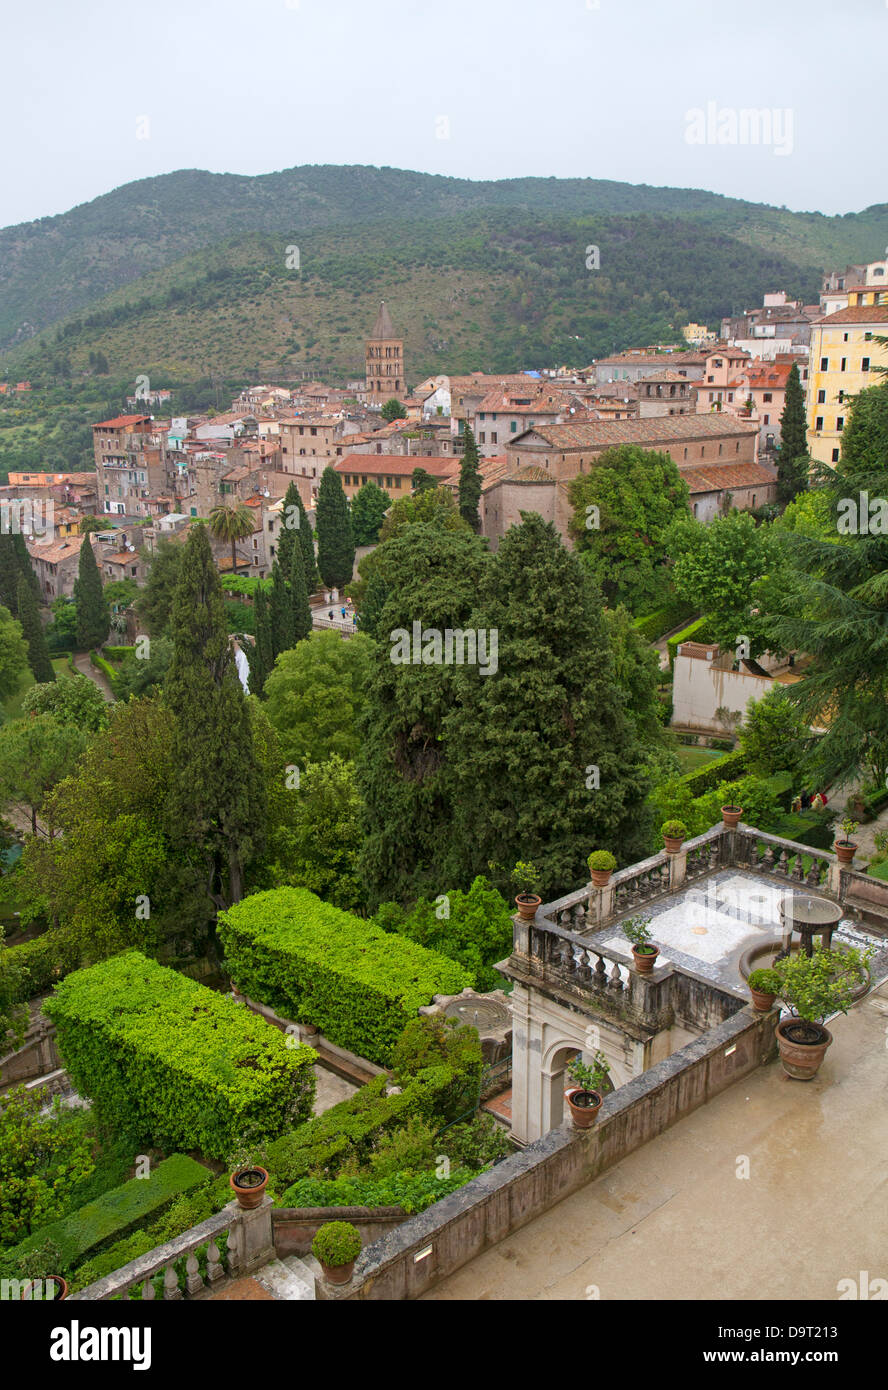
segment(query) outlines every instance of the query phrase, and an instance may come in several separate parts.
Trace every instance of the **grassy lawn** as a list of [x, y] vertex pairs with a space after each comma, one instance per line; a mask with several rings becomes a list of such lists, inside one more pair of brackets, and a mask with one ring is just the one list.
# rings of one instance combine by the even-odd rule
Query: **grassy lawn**
[[676, 750], [677, 756], [683, 773], [691, 772], [716, 759], [726, 756], [724, 751], [694, 746], [679, 745]]
[[[26, 692], [35, 684], [34, 677], [29, 669], [22, 676], [17, 690], [4, 701], [2, 706], [7, 721], [21, 717], [22, 711], [22, 702]], [[65, 657], [58, 657], [51, 660], [57, 679], [71, 676]]]
[[879, 879], [888, 881], [888, 859], [878, 864], [870, 864], [868, 871], [869, 875]]

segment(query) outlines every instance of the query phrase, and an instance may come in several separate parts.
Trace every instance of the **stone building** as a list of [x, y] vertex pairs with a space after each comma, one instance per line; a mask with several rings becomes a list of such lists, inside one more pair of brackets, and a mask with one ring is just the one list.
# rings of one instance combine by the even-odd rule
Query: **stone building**
[[366, 396], [368, 404], [380, 406], [390, 399], [407, 394], [404, 340], [396, 336], [390, 315], [384, 300], [380, 307], [366, 350]]

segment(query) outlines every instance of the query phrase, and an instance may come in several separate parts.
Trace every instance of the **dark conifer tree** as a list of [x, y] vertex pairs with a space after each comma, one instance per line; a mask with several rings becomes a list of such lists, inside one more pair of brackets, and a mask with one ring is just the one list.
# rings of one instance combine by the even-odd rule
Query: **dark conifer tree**
[[76, 634], [76, 643], [79, 650], [86, 651], [97, 648], [106, 640], [110, 627], [110, 608], [104, 597], [101, 577], [89, 536], [83, 539], [80, 550], [78, 572], [73, 594], [77, 617]]
[[322, 474], [316, 508], [317, 562], [324, 584], [342, 589], [353, 577], [355, 547], [348, 504], [340, 477], [333, 468], [328, 466]]
[[18, 604], [18, 617], [22, 627], [22, 632], [28, 647], [28, 663], [37, 683], [52, 682], [56, 677], [51, 661], [38, 607], [31, 588], [24, 575], [19, 574], [17, 596]]
[[780, 417], [781, 441], [777, 454], [778, 486], [778, 500], [785, 505], [807, 487], [809, 453], [807, 442], [807, 428], [804, 396], [797, 367], [794, 363], [787, 379], [783, 412]]
[[269, 605], [265, 590], [260, 583], [257, 588], [254, 600], [254, 614], [255, 642], [248, 650], [248, 658], [250, 666], [250, 693], [263, 697], [264, 685], [274, 665]]
[[274, 661], [284, 651], [292, 649], [296, 643], [293, 614], [288, 585], [280, 564], [276, 559], [272, 569], [272, 587], [269, 606], [270, 616], [271, 650]]
[[301, 547], [297, 544], [292, 552], [289, 589], [293, 626], [293, 633], [296, 643], [309, 636], [312, 630], [312, 615], [309, 602]]
[[459, 513], [477, 534], [481, 529], [481, 520], [479, 510], [479, 505], [481, 494], [481, 479], [477, 446], [472, 431], [466, 422], [464, 429], [465, 444], [460, 471], [459, 490]]

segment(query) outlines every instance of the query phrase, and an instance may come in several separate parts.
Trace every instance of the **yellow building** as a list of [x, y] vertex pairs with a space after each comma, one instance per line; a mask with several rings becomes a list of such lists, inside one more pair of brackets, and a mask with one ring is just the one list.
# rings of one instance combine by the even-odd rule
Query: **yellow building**
[[888, 367], [888, 349], [875, 339], [888, 336], [888, 290], [873, 286], [857, 287], [849, 289], [849, 306], [813, 323], [811, 329], [808, 389], [808, 443], [812, 458], [825, 463], [838, 462], [840, 455], [841, 435], [849, 414], [849, 400], [868, 387], [877, 385], [885, 379], [872, 369], [878, 366]]

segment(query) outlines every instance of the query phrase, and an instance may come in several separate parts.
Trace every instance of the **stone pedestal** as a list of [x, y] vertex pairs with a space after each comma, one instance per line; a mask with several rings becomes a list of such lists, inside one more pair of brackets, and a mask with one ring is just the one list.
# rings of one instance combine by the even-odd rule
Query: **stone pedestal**
[[273, 1200], [266, 1194], [259, 1206], [252, 1210], [242, 1210], [235, 1199], [225, 1207], [239, 1216], [240, 1236], [239, 1251], [241, 1263], [238, 1271], [239, 1275], [249, 1274], [277, 1257], [273, 1241], [272, 1214]]

